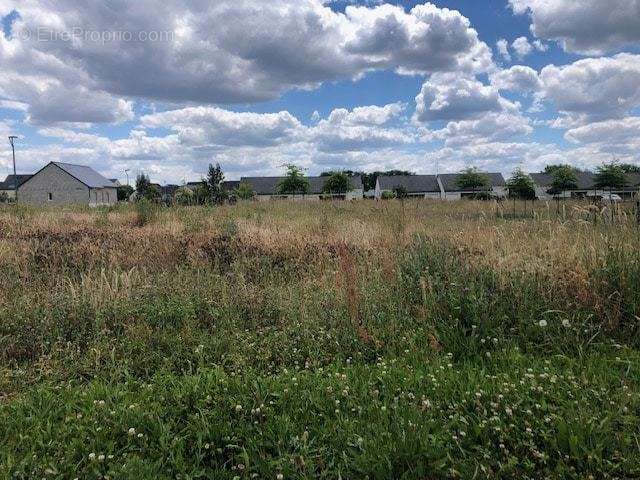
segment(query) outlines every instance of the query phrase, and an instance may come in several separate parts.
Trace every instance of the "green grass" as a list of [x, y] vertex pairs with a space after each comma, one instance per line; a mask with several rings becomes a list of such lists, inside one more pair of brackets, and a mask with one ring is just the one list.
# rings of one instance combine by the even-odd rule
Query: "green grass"
[[[216, 210], [186, 209], [159, 211], [140, 224], [137, 212], [122, 208], [109, 212], [43, 213], [35, 210], [0, 216], [0, 448], [0, 478], [27, 479], [369, 478], [374, 479], [478, 478], [640, 478], [640, 353], [638, 349], [640, 259], [633, 227], [546, 223], [539, 219], [513, 222], [488, 216], [472, 203], [444, 211], [428, 204], [402, 206], [404, 227], [398, 227], [399, 204], [384, 204], [384, 216], [368, 203], [349, 206], [255, 205]], [[371, 240], [360, 232], [373, 223], [381, 237]]]

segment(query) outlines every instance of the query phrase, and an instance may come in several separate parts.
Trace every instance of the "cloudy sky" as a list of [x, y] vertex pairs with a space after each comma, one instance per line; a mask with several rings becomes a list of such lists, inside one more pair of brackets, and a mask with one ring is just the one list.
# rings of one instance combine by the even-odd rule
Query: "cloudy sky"
[[366, 170], [400, 168], [422, 173], [457, 171], [467, 166], [508, 173], [518, 166], [534, 172], [551, 163], [565, 162], [588, 168], [613, 159], [640, 164], [640, 0], [437, 0], [432, 2], [368, 0], [102, 0], [0, 0], [0, 138], [0, 177], [10, 172], [11, 160], [7, 134], [18, 134], [18, 171], [28, 173], [53, 160], [88, 164], [110, 177], [124, 179], [124, 170], [148, 172], [155, 181], [176, 183], [199, 178], [210, 162], [219, 162], [231, 180], [244, 175], [270, 175], [282, 173], [284, 164], [297, 163], [313, 175], [329, 169]]

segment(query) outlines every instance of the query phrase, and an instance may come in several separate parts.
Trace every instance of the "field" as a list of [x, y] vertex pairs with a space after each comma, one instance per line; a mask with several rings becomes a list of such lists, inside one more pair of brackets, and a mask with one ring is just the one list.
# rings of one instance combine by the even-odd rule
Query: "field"
[[0, 215], [0, 479], [256, 479], [637, 478], [640, 472], [640, 230], [631, 213], [620, 213], [614, 220], [579, 205], [564, 204], [559, 218], [555, 206], [539, 203], [527, 216], [486, 203], [463, 203], [393, 202], [240, 204], [235, 206], [158, 209], [144, 204], [97, 211], [77, 209], [55, 210], [3, 207]]

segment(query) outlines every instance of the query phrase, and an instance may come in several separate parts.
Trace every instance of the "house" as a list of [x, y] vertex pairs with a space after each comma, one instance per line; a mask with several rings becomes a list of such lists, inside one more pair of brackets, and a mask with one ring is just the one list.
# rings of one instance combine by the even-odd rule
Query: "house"
[[[561, 192], [555, 195], [551, 192], [553, 181], [553, 175], [546, 173], [533, 173], [529, 175], [535, 183], [536, 198], [543, 200], [555, 198], [578, 198], [591, 197], [601, 193], [605, 193], [602, 189], [596, 189], [595, 185], [595, 174], [591, 172], [575, 172], [577, 183], [577, 188]], [[631, 173], [626, 175], [627, 184], [624, 188], [612, 189], [611, 193], [616, 194], [625, 199], [629, 199], [636, 195], [640, 188], [640, 174], [636, 173]], [[609, 193], [607, 188], [606, 193]]]
[[7, 176], [3, 182], [0, 182], [0, 196], [5, 195], [9, 198], [15, 198], [15, 182], [17, 177], [18, 188], [33, 175], [20, 175], [20, 174], [16, 176], [12, 175]]
[[442, 174], [438, 175], [438, 181], [440, 185], [442, 193], [442, 198], [448, 200], [460, 200], [466, 198], [473, 198], [479, 193], [489, 193], [494, 196], [502, 198], [507, 196], [507, 192], [506, 181], [501, 173], [484, 173], [489, 179], [489, 186], [483, 189], [476, 190], [461, 188], [459, 182], [461, 174]]
[[379, 176], [376, 181], [375, 196], [376, 199], [381, 199], [386, 191], [390, 193], [397, 188], [404, 188], [408, 197], [415, 198], [425, 198], [438, 199], [442, 198], [442, 192], [436, 175], [402, 175], [400, 176]]
[[20, 186], [18, 191], [19, 201], [30, 204], [47, 205], [81, 204], [91, 206], [113, 205], [117, 203], [117, 186], [90, 167], [58, 162], [51, 162], [40, 170]]
[[255, 193], [258, 200], [263, 201], [282, 199], [304, 199], [309, 200], [332, 199], [342, 199], [347, 200], [362, 199], [364, 194], [364, 189], [361, 177], [350, 177], [352, 189], [345, 194], [324, 194], [325, 181], [330, 177], [307, 177], [310, 188], [308, 194], [304, 195], [283, 195], [278, 193], [278, 185], [287, 177], [243, 177], [240, 182], [250, 185]]

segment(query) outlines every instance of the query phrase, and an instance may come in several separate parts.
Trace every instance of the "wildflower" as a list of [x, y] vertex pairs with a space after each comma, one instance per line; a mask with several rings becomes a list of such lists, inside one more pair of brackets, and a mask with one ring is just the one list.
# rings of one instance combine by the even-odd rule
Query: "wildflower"
[[240, 412], [241, 412], [243, 408], [242, 405], [239, 404], [235, 406], [235, 411], [239, 413]]
[[89, 456], [89, 460], [94, 461], [96, 457], [96, 454], [94, 453], [90, 453]]
[[564, 319], [562, 322], [562, 324], [563, 326], [568, 328], [569, 326], [570, 328], [570, 321], [568, 319]]
[[98, 456], [98, 461], [102, 462], [103, 461], [105, 460], [105, 455], [102, 454]]
[[539, 321], [538, 325], [543, 328], [547, 326], [548, 325], [547, 321], [543, 319]]
[[284, 479], [284, 475], [280, 473], [276, 475], [276, 480], [282, 480]]
[[136, 432], [135, 428], [130, 428], [128, 431], [128, 435], [130, 436], [134, 436], [136, 433]]

